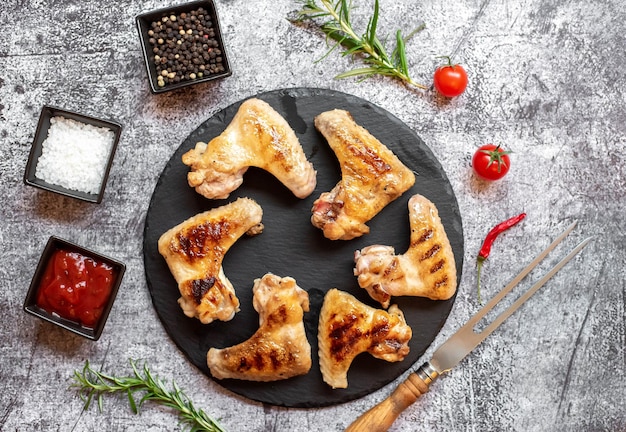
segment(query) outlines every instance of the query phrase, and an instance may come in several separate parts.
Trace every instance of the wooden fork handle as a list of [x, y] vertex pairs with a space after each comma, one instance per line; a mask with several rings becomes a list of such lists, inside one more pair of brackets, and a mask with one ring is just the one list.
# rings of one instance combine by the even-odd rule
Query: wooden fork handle
[[429, 388], [429, 384], [416, 373], [411, 373], [408, 378], [397, 387], [391, 395], [362, 415], [347, 428], [345, 432], [386, 432], [396, 419], [406, 408], [412, 404], [422, 395], [427, 392]]

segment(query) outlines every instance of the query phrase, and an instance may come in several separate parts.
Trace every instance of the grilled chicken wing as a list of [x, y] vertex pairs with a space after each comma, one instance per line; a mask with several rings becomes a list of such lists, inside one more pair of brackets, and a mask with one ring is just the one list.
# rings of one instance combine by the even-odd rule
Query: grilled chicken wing
[[224, 274], [222, 267], [222, 261], [226, 253], [239, 237], [245, 234], [254, 235], [262, 232], [262, 209], [254, 200], [247, 198], [240, 198], [231, 203], [196, 215], [165, 232], [158, 241], [158, 250], [165, 259], [172, 274], [177, 282], [181, 296], [178, 301], [186, 316], [198, 318], [201, 322], [207, 324], [216, 319], [229, 321], [239, 309], [239, 302], [231, 283]]
[[255, 381], [274, 381], [305, 374], [311, 369], [311, 349], [306, 336], [303, 321], [303, 314], [309, 310], [309, 300], [307, 292], [300, 288], [292, 277], [283, 278], [269, 273], [255, 281], [253, 289], [253, 306], [259, 314], [259, 329], [251, 338], [237, 345], [222, 349], [211, 348], [207, 354], [207, 363], [213, 376], [218, 379], [231, 378]]
[[324, 192], [313, 204], [311, 221], [314, 226], [323, 230], [324, 236], [332, 240], [348, 240], [369, 233], [369, 227], [365, 224], [383, 209], [386, 205], [400, 196], [414, 184], [415, 180], [414, 174], [383, 144], [362, 127], [356, 124], [349, 112], [342, 110], [333, 110], [322, 113], [315, 118], [315, 126], [327, 140], [339, 161], [341, 169], [342, 179], [330, 192]]
[[363, 352], [368, 352], [375, 357], [390, 362], [402, 361], [408, 354], [410, 349], [408, 343], [412, 336], [412, 329], [406, 324], [403, 314], [395, 304], [387, 311], [370, 307], [359, 301], [353, 296], [345, 292], [335, 289], [331, 289], [326, 293], [320, 314], [318, 336], [320, 367], [324, 381], [333, 388], [348, 388], [347, 373], [352, 362], [357, 355]]
[[408, 202], [411, 232], [409, 249], [402, 255], [395, 255], [394, 247], [379, 245], [369, 246], [355, 253], [355, 267], [354, 272], [360, 286], [368, 291], [371, 297], [381, 303], [385, 308], [389, 305], [391, 296], [421, 296], [436, 300], [447, 300], [455, 293], [457, 280], [455, 261], [452, 249], [435, 205], [423, 196], [416, 194]]
[[316, 184], [316, 173], [311, 163], [307, 159], [296, 135], [284, 118], [265, 102], [252, 97], [243, 103], [227, 128], [218, 136], [208, 143], [198, 142], [194, 149], [188, 151], [182, 157], [183, 163], [191, 167], [188, 177], [188, 184], [206, 198], [224, 199], [242, 184], [244, 174], [250, 166], [261, 168], [271, 173], [299, 198], [304, 198], [311, 194]]

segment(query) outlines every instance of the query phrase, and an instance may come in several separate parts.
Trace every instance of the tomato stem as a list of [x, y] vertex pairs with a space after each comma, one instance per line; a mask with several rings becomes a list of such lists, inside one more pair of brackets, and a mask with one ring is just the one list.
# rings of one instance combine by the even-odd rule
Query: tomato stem
[[501, 173], [501, 166], [507, 166], [506, 162], [502, 158], [503, 156], [508, 155], [512, 153], [512, 151], [508, 151], [500, 150], [501, 146], [498, 144], [494, 150], [479, 150], [483, 153], [488, 155], [490, 159], [487, 167], [491, 166], [494, 162], [497, 163], [498, 173]]
[[452, 63], [451, 57], [449, 56], [438, 56], [435, 58], [443, 58], [447, 60], [447, 65], [445, 66], [453, 67], [457, 65], [455, 64], [454, 66]]

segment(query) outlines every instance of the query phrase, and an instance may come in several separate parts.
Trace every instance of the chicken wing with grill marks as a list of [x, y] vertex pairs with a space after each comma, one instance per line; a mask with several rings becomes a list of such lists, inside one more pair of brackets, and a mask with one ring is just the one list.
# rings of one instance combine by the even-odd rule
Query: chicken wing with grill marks
[[365, 129], [356, 123], [348, 111], [336, 109], [319, 114], [315, 119], [315, 126], [326, 139], [338, 158], [341, 170], [342, 178], [330, 192], [323, 193], [313, 204], [311, 221], [314, 226], [323, 230], [324, 236], [332, 240], [348, 240], [369, 233], [369, 228], [366, 224], [388, 204], [400, 196], [415, 183], [414, 173], [400, 161], [395, 154]]
[[186, 316], [198, 318], [201, 322], [207, 324], [216, 319], [229, 321], [239, 309], [239, 302], [233, 286], [223, 272], [222, 263], [225, 254], [230, 248], [243, 234], [256, 235], [262, 231], [262, 209], [254, 200], [247, 198], [240, 198], [231, 203], [196, 215], [165, 232], [158, 241], [158, 250], [165, 259], [172, 274], [177, 282], [181, 296], [178, 301]]
[[211, 348], [207, 354], [207, 363], [213, 376], [218, 379], [231, 378], [254, 381], [272, 381], [285, 379], [305, 374], [311, 369], [311, 349], [306, 336], [302, 315], [309, 310], [309, 300], [307, 292], [298, 286], [292, 277], [280, 277], [269, 273], [255, 281], [253, 288], [253, 306], [259, 314], [259, 328], [251, 338], [239, 344], [223, 349]]
[[284, 118], [267, 103], [255, 98], [247, 100], [241, 105], [233, 119], [223, 132], [208, 143], [198, 142], [195, 147], [182, 156], [183, 163], [191, 167], [188, 177], [188, 184], [202, 195], [212, 199], [224, 199], [242, 184], [244, 174], [250, 166], [261, 168], [272, 174], [299, 198], [304, 198], [311, 194], [316, 184], [316, 173], [312, 165], [308, 160], [295, 133]]
[[396, 255], [392, 246], [372, 245], [355, 252], [355, 267], [354, 272], [360, 286], [368, 291], [371, 297], [381, 303], [385, 308], [389, 305], [391, 296], [421, 296], [436, 300], [447, 300], [455, 293], [457, 281], [454, 254], [435, 205], [423, 196], [416, 194], [408, 202], [411, 232], [409, 249], [402, 255]]
[[320, 367], [324, 381], [333, 388], [348, 388], [347, 374], [350, 366], [356, 356], [366, 351], [377, 358], [391, 362], [402, 361], [408, 354], [410, 349], [408, 343], [412, 336], [412, 328], [406, 324], [403, 314], [395, 304], [387, 311], [371, 307], [361, 302], [350, 294], [336, 289], [330, 289], [325, 296], [319, 319], [318, 336]]

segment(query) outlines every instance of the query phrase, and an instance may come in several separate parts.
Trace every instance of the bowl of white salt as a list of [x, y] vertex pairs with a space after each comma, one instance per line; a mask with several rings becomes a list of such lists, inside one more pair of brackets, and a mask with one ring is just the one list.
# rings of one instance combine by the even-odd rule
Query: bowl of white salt
[[26, 167], [24, 182], [28, 185], [70, 197], [94, 203], [100, 203], [103, 198], [106, 185], [123, 126], [115, 122], [92, 117], [50, 106], [44, 106], [42, 110]]

